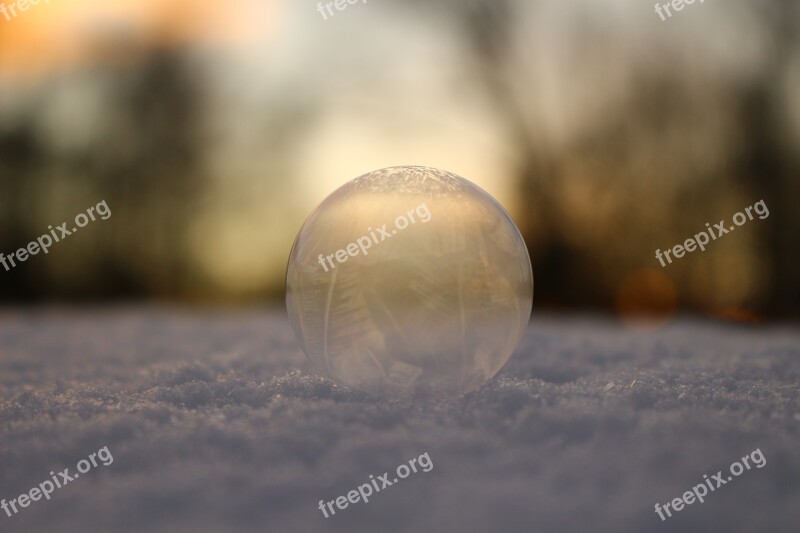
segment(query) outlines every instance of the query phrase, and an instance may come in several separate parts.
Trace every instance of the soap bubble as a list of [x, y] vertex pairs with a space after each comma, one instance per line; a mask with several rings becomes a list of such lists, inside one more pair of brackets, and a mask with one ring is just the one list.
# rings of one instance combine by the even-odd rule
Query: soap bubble
[[337, 189], [310, 215], [297, 236], [288, 262], [286, 299], [289, 317], [303, 349], [317, 369], [339, 383], [371, 393], [393, 396], [420, 395], [450, 395], [470, 392], [495, 375], [506, 363], [521, 339], [530, 317], [533, 293], [532, 269], [525, 243], [509, 215], [488, 193], [458, 175], [427, 167], [392, 167], [363, 175]]

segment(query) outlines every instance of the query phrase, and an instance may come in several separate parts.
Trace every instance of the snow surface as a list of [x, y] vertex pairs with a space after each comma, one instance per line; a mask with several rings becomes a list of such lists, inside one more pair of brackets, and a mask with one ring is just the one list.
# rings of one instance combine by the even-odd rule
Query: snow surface
[[[313, 376], [282, 312], [203, 312], [146, 308], [84, 311], [6, 309], [0, 313], [0, 497], [9, 500], [50, 478], [49, 471], [74, 470], [79, 460], [108, 445], [114, 464], [93, 469], [54, 493], [51, 500], [35, 502], [10, 519], [0, 510], [0, 531], [315, 532], [494, 532], [797, 531], [800, 523], [800, 332], [794, 327], [745, 327], [684, 319], [658, 330], [633, 329], [607, 319], [536, 316], [518, 351], [496, 379], [466, 398], [436, 403], [387, 402], [349, 391]], [[326, 519], [317, 507], [319, 499], [331, 500], [386, 472], [427, 451], [435, 467], [428, 473], [420, 472]], [[671, 501], [712, 475], [759, 447], [767, 465], [752, 469], [662, 523], [653, 505]]]

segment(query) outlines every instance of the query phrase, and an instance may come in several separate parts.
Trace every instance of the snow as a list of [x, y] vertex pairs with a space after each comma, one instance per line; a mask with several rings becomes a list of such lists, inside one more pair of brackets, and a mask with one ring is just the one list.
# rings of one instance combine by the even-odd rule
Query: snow
[[[340, 388], [312, 374], [282, 311], [190, 311], [174, 309], [130, 308], [78, 310], [0, 310], [0, 497], [10, 501], [67, 467], [108, 445], [114, 464], [98, 467], [10, 518], [0, 511], [0, 531], [193, 531], [341, 532], [694, 531], [796, 531], [800, 513], [800, 331], [792, 326], [742, 326], [683, 319], [659, 329], [636, 329], [602, 318], [535, 316], [518, 351], [494, 381], [464, 398], [432, 403], [390, 402]], [[667, 503], [758, 448], [766, 459], [765, 467], [752, 469], [662, 523], [654, 509], [655, 502]], [[385, 473], [427, 452], [434, 465], [430, 472], [419, 472], [326, 519], [318, 508], [319, 500], [332, 500]]]

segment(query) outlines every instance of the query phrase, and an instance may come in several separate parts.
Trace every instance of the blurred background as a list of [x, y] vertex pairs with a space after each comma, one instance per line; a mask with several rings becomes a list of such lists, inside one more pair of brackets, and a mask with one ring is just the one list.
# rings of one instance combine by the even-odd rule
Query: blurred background
[[[52, 0], [0, 19], [0, 251], [7, 255], [105, 199], [112, 218], [97, 221], [10, 271], [0, 270], [0, 301], [4, 304], [154, 301], [199, 304], [256, 304], [281, 302], [286, 261], [295, 235], [311, 210], [341, 183], [377, 168], [403, 164], [431, 165], [460, 174], [486, 189], [509, 209], [529, 245], [535, 273], [535, 310], [670, 314], [684, 312], [748, 321], [796, 318], [800, 310], [800, 213], [800, 4], [794, 0], [728, 1], [691, 5], [662, 22], [651, 2], [624, 0], [370, 0], [324, 18], [313, 0]], [[663, 269], [654, 256], [763, 198], [771, 212]]]

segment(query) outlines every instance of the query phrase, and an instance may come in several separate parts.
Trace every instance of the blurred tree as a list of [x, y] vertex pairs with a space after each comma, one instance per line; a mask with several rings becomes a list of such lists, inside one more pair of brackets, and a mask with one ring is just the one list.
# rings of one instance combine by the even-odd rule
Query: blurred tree
[[[33, 194], [41, 174], [36, 172], [43, 155], [41, 147], [37, 141], [28, 112], [23, 114], [14, 121], [5, 123], [0, 131], [0, 252], [8, 255], [30, 241], [31, 235], [38, 235], [42, 229], [33, 227], [29, 214], [32, 208]], [[14, 268], [7, 262], [10, 272], [0, 265], [0, 276], [3, 281], [0, 285], [0, 298], [7, 299], [25, 297], [31, 288], [35, 284], [35, 277], [30, 270]]]
[[800, 220], [797, 209], [797, 202], [800, 198], [800, 144], [791, 129], [789, 104], [791, 68], [797, 63], [800, 49], [800, 4], [794, 0], [771, 0], [750, 5], [756, 17], [764, 23], [764, 33], [767, 50], [757, 72], [746, 84], [733, 88], [738, 107], [735, 111], [739, 124], [741, 139], [738, 170], [734, 177], [754, 199], [764, 198], [771, 212], [766, 227], [767, 242], [763, 249], [769, 269], [765, 293], [760, 303], [765, 312], [800, 314], [800, 254], [797, 249]]
[[110, 254], [104, 269], [105, 275], [115, 277], [108, 283], [124, 294], [149, 294], [175, 297], [187, 293], [197, 282], [198, 272], [187, 249], [188, 225], [199, 210], [201, 194], [207, 185], [204, 162], [204, 96], [202, 75], [190, 67], [184, 50], [158, 47], [146, 51], [129, 82], [116, 87], [114, 108], [118, 111], [116, 134], [97, 157], [95, 174], [108, 192], [109, 203], [116, 207], [113, 242], [109, 243]]
[[[45, 232], [48, 225], [56, 224], [105, 199], [113, 214], [108, 224], [96, 224], [70, 238], [70, 245], [53, 248], [50, 261], [30, 261], [6, 274], [0, 284], [0, 298], [21, 300], [63, 298], [84, 300], [152, 295], [173, 296], [184, 294], [197, 278], [197, 270], [185, 248], [187, 224], [199, 207], [197, 202], [204, 186], [202, 84], [180, 49], [156, 47], [126, 51], [125, 62], [111, 63], [43, 81], [41, 94], [32, 96], [0, 131], [0, 225], [0, 251], [11, 253]], [[100, 138], [63, 150], [56, 147], [41, 126], [46, 109], [45, 96], [80, 80], [88, 87], [101, 87]], [[58, 123], [58, 135], [69, 136], [71, 124]], [[55, 191], [69, 192], [68, 197], [58, 198]]]

